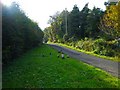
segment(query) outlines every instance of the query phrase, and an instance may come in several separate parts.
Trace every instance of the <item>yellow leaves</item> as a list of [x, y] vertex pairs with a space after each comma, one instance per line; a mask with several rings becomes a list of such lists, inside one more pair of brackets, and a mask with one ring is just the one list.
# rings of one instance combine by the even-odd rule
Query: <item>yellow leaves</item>
[[106, 7], [106, 12], [100, 22], [100, 27], [103, 31], [104, 29], [104, 33], [105, 31], [106, 33], [114, 36], [115, 37], [119, 37], [120, 35], [120, 29], [119, 31], [120, 27], [120, 2], [116, 5], [111, 5]]
[[108, 12], [107, 15], [111, 18], [109, 19], [116, 20], [118, 19], [118, 10], [116, 5], [111, 5], [109, 9], [106, 11]]

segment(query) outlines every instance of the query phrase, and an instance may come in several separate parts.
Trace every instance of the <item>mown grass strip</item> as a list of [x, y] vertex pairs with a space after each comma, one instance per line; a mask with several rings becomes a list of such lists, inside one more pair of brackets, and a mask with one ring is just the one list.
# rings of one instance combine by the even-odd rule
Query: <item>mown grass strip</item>
[[[54, 49], [47, 45], [43, 45], [40, 47], [36, 47], [38, 48], [33, 49], [26, 53], [21, 57], [15, 60], [14, 61], [10, 66], [3, 71], [3, 88], [117, 88], [119, 87], [120, 89], [118, 82], [119, 84], [120, 79], [117, 78], [112, 76], [106, 72], [92, 66], [84, 63], [80, 61], [76, 60], [72, 58], [66, 58], [66, 54], [65, 57], [65, 59], [59, 58], [57, 58], [58, 51], [54, 50]], [[51, 56], [50, 54], [51, 52]]]

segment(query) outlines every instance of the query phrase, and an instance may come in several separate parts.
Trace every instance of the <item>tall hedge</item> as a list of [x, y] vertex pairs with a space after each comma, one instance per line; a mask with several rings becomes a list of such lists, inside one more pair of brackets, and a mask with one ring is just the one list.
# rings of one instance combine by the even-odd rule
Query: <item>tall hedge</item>
[[36, 22], [34, 22], [26, 16], [24, 12], [18, 7], [20, 6], [15, 3], [14, 3], [9, 7], [5, 7], [7, 6], [2, 5], [2, 60], [3, 64], [5, 64], [12, 61], [14, 59], [19, 56], [23, 53], [32, 48], [38, 46], [36, 45], [42, 44], [43, 34], [42, 30], [40, 29]]

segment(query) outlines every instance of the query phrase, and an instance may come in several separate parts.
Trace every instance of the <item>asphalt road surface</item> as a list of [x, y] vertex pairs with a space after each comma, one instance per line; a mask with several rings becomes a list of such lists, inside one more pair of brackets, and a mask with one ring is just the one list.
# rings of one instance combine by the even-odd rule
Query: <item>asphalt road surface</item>
[[118, 69], [120, 65], [120, 63], [108, 60], [100, 58], [90, 55], [80, 52], [73, 50], [70, 49], [65, 47], [59, 46], [55, 44], [48, 44], [51, 46], [55, 49], [60, 50], [62, 50], [63, 53], [67, 54], [71, 57], [84, 62], [88, 64], [92, 65], [106, 71], [112, 75], [116, 77], [120, 78], [120, 72], [119, 74], [120, 70]]

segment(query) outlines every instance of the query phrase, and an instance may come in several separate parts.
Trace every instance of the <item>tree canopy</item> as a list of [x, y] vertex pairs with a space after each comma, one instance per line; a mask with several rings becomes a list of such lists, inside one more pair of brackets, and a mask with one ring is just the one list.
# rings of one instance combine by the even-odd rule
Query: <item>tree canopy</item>
[[117, 5], [113, 5], [107, 6], [105, 13], [103, 17], [100, 22], [100, 26], [99, 26], [101, 30], [107, 34], [108, 35], [112, 37], [110, 38], [117, 39], [115, 38], [120, 38], [120, 12], [119, 14], [120, 10], [120, 0]]
[[[99, 30], [98, 26], [100, 22], [100, 19], [103, 15], [104, 12], [99, 8], [94, 7], [92, 10], [88, 8], [88, 2], [83, 8], [80, 12], [79, 7], [78, 9], [77, 5], [74, 5], [73, 10], [70, 12], [69, 12], [66, 10], [64, 10], [60, 13], [59, 14], [57, 13], [54, 15], [52, 17], [49, 21], [51, 20], [51, 25], [44, 30], [44, 33], [47, 33], [47, 38], [50, 38], [47, 40], [58, 42], [62, 42], [67, 40], [68, 42], [72, 40], [76, 40], [83, 39], [86, 37], [96, 38], [98, 35], [100, 31], [100, 28]], [[66, 22], [66, 18], [67, 16], [67, 20]], [[66, 27], [67, 25], [67, 29]]]

